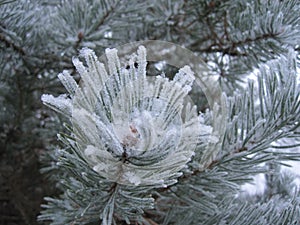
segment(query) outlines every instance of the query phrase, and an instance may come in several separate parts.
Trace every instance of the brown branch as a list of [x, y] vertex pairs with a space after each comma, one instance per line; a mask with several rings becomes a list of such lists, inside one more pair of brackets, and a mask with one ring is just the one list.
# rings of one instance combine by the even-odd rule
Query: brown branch
[[[189, 178], [198, 174], [205, 171], [207, 169], [211, 169], [218, 165], [221, 161], [222, 160], [213, 160], [214, 161], [210, 161], [212, 162], [205, 167], [207, 168], [201, 169], [197, 169], [193, 171], [193, 173], [183, 175], [183, 176], [178, 179], [179, 182], [182, 181], [189, 179]], [[248, 148], [244, 146], [231, 152], [224, 156], [224, 157], [235, 154], [236, 153], [240, 153], [248, 150]], [[171, 189], [169, 187], [161, 189], [163, 190], [161, 191], [166, 191]]]
[[84, 34], [80, 31], [77, 36], [77, 41], [75, 42], [75, 46], [74, 47], [77, 52], [80, 45], [83, 40], [84, 36]]
[[214, 39], [217, 40], [216, 45], [221, 46], [225, 44], [223, 42], [215, 31], [214, 28], [215, 26], [212, 25], [209, 19], [209, 17], [207, 17], [206, 21], [209, 29], [211, 33], [212, 34]]
[[4, 35], [0, 33], [0, 41], [4, 42], [6, 46], [7, 47], [11, 48], [15, 51], [19, 53], [19, 54], [23, 56], [26, 55], [25, 51], [19, 46], [18, 46], [14, 43], [8, 40]]
[[280, 34], [281, 33], [266, 33], [268, 34], [263, 34], [260, 36], [255, 37], [257, 38], [250, 39], [252, 38], [247, 38], [243, 41], [234, 42], [232, 43], [234, 47], [238, 45], [244, 44], [248, 44], [248, 43], [262, 40], [272, 38], [274, 38]]
[[159, 224], [155, 222], [151, 219], [149, 218], [145, 218], [144, 216], [144, 218], [149, 224], [153, 225], [157, 225]]
[[96, 27], [96, 29], [97, 29], [104, 24], [107, 19], [111, 13], [115, 10], [116, 7], [116, 5], [121, 4], [123, 3], [117, 2], [115, 5], [115, 6], [113, 6], [106, 12], [98, 23]]
[[219, 52], [227, 55], [234, 56], [246, 56], [249, 54], [245, 53], [239, 52], [236, 50], [232, 50], [235, 48], [235, 44], [233, 44], [232, 46], [225, 48], [221, 48], [216, 45], [216, 44], [212, 44], [207, 47], [202, 49], [195, 49], [200, 52], [211, 53], [215, 53]]
[[225, 40], [229, 41], [228, 25], [227, 15], [226, 11], [225, 10], [223, 23], [224, 25], [224, 33], [223, 38], [225, 38]]
[[233, 56], [246, 56], [249, 54], [238, 52], [236, 49], [236, 47], [240, 45], [258, 41], [271, 38], [275, 38], [275, 37], [280, 34], [278, 33], [274, 34], [264, 34], [253, 39], [249, 38], [244, 39], [246, 40], [236, 42], [232, 42], [230, 47], [224, 48], [218, 48], [216, 44], [212, 44], [209, 46], [205, 48], [201, 49], [197, 49], [198, 51], [203, 52], [209, 53], [220, 52], [224, 54], [230, 55]]
[[[97, 25], [95, 28], [95, 30], [96, 30], [105, 23], [105, 22], [111, 13], [114, 11], [115, 7], [111, 7], [109, 11], [108, 9], [105, 14], [102, 16]], [[75, 43], [74, 47], [77, 52], [78, 50], [78, 49], [84, 38], [84, 34], [85, 35], [81, 30], [77, 35], [77, 41]], [[116, 6], [118, 4], [117, 2]]]

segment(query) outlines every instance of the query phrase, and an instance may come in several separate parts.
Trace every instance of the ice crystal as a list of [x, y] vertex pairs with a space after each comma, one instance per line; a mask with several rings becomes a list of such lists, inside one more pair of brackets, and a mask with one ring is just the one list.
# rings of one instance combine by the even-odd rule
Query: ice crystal
[[94, 52], [88, 48], [81, 51], [81, 56], [85, 58], [85, 64], [75, 57], [73, 62], [82, 79], [80, 88], [70, 74], [65, 71], [58, 76], [70, 94], [72, 100], [61, 97], [56, 98], [47, 96], [42, 98], [45, 103], [61, 112], [67, 111], [73, 125], [73, 134], [80, 152], [88, 164], [101, 176], [111, 181], [123, 184], [130, 185], [166, 186], [176, 182], [176, 178], [181, 175], [181, 171], [191, 159], [194, 154], [194, 149], [199, 140], [200, 131], [200, 122], [196, 110], [186, 99], [194, 80], [194, 74], [188, 66], [182, 67], [172, 81], [162, 76], [158, 76], [153, 80], [146, 77], [146, 50], [142, 45], [128, 62], [129, 67], [121, 65], [116, 49], [107, 49], [106, 52], [108, 73], [103, 64], [99, 62]]

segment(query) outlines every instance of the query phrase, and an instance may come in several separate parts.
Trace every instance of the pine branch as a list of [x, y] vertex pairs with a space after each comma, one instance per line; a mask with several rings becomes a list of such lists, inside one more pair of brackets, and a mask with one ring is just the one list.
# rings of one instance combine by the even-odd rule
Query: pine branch
[[[115, 5], [110, 6], [108, 10], [107, 7], [108, 9], [107, 5], [105, 8], [107, 9], [101, 17], [98, 22], [92, 22], [95, 23], [91, 26], [93, 26], [92, 30], [96, 31], [100, 29], [101, 27], [101, 26], [105, 25], [108, 21], [107, 21], [112, 15], [115, 11], [116, 5], [120, 4], [120, 2], [117, 2], [113, 4]], [[78, 39], [75, 43], [75, 47], [73, 47], [77, 50], [79, 50], [80, 47], [83, 41], [84, 41], [85, 35], [81, 30], [77, 35]], [[103, 4], [108, 4], [108, 3], [104, 1]]]
[[[75, 57], [73, 62], [85, 85], [79, 88], [73, 77], [66, 71], [57, 75], [69, 93], [72, 100], [65, 95], [54, 97], [50, 95], [43, 95], [42, 99], [45, 104], [68, 117], [72, 123], [71, 137], [66, 136], [61, 138], [66, 146], [71, 146], [70, 152], [64, 151], [59, 161], [62, 166], [72, 176], [66, 180], [65, 193], [63, 202], [71, 202], [74, 206], [66, 210], [69, 215], [64, 217], [65, 221], [69, 221], [80, 207], [80, 220], [96, 219], [96, 212], [101, 213], [102, 224], [112, 224], [115, 218], [122, 218], [127, 221], [133, 220], [138, 221], [142, 220], [143, 209], [153, 208], [153, 199], [149, 191], [154, 188], [172, 185], [181, 174], [181, 170], [191, 158], [193, 151], [189, 148], [196, 144], [200, 132], [196, 108], [190, 105], [184, 106], [184, 98], [190, 90], [194, 79], [193, 73], [189, 67], [185, 66], [176, 74], [173, 81], [157, 77], [154, 86], [146, 78], [146, 49], [141, 46], [137, 52], [137, 56], [132, 56], [128, 63], [130, 67], [122, 68], [116, 49], [107, 49], [106, 54], [108, 61], [107, 72], [104, 65], [99, 62], [94, 52], [88, 49], [81, 50], [81, 54], [85, 59], [87, 67]], [[91, 196], [83, 196], [83, 193], [90, 190], [95, 179], [106, 183], [104, 191], [101, 183], [97, 188], [102, 191], [97, 195], [107, 196], [103, 199], [102, 208], [94, 209], [91, 205]], [[173, 139], [176, 144], [178, 129], [173, 129], [173, 123], [178, 120], [183, 115], [182, 123], [180, 142], [173, 147]], [[56, 221], [54, 215], [56, 211], [46, 209], [40, 219], [44, 220], [48, 219]], [[64, 204], [59, 200], [49, 199], [49, 207], [53, 208]], [[82, 190], [82, 197], [78, 197], [78, 190]], [[93, 213], [94, 217], [85, 217], [89, 213]], [[86, 171], [84, 177], [80, 171]], [[119, 108], [115, 111], [116, 103]], [[119, 115], [118, 111], [124, 113]]]
[[[67, 119], [70, 126], [59, 137], [63, 149], [52, 152], [48, 160], [48, 167], [41, 169], [55, 181], [62, 195], [47, 199], [38, 220], [49, 221], [52, 225], [71, 224], [138, 224], [146, 225], [169, 224], [254, 224], [291, 224], [299, 219], [299, 193], [293, 193], [292, 178], [284, 181], [277, 170], [289, 160], [300, 160], [300, 154], [294, 151], [299, 145], [299, 120], [300, 108], [295, 57], [289, 49], [299, 50], [299, 19], [300, 5], [298, 0], [282, 1], [193, 0], [155, 1], [102, 1], [58, 0], [50, 3], [46, 0], [36, 1], [0, 0], [0, 44], [4, 51], [0, 52], [0, 106], [0, 141], [4, 148], [3, 159], [0, 166], [5, 181], [13, 175], [6, 163], [19, 157], [23, 164], [36, 161], [23, 152], [31, 150], [35, 154], [46, 151], [51, 143], [56, 143], [53, 132], [58, 129], [56, 125]], [[141, 48], [136, 56], [132, 56], [127, 66], [121, 64], [114, 50], [107, 50], [108, 62], [107, 68], [99, 62], [92, 50], [80, 51], [80, 58], [74, 58], [74, 67], [70, 59], [82, 46], [92, 48], [100, 54], [105, 47], [145, 39], [151, 37], [171, 41], [190, 48], [208, 63], [209, 74], [221, 76], [219, 80], [228, 93], [227, 104], [228, 110], [220, 116], [214, 108], [198, 116], [195, 106], [187, 106], [184, 98], [192, 87], [193, 73], [186, 67], [181, 69], [172, 81], [162, 76], [145, 78], [146, 60]], [[246, 203], [240, 194], [241, 185], [252, 181], [252, 176], [260, 173], [265, 173], [268, 188], [263, 196], [256, 196]], [[56, 116], [40, 108], [40, 100], [36, 99], [42, 89], [57, 95], [61, 92], [53, 75], [63, 68], [68, 69], [58, 76], [68, 92], [58, 97], [43, 95], [43, 102], [67, 117], [59, 121]], [[3, 188], [2, 193], [12, 190], [21, 201], [15, 202], [26, 223], [34, 223], [23, 202], [31, 198], [19, 188]], [[253, 71], [260, 65], [257, 80], [233, 93], [245, 78], [240, 76]], [[193, 96], [199, 104], [198, 109], [207, 108], [207, 102], [203, 103], [204, 94], [196, 91]], [[220, 138], [216, 145], [209, 143], [213, 138]], [[208, 140], [211, 129], [216, 133]], [[2, 217], [9, 222], [16, 218]], [[37, 181], [31, 183], [35, 188], [39, 185]], [[79, 74], [83, 77], [79, 86]], [[173, 53], [172, 59], [180, 56]], [[179, 114], [183, 108], [185, 115]], [[221, 129], [227, 130], [223, 136]], [[222, 127], [224, 120], [228, 125]], [[19, 165], [12, 161], [12, 166]]]
[[239, 51], [238, 48], [247, 44], [249, 44], [264, 40], [273, 39], [277, 39], [275, 38], [281, 34], [282, 33], [271, 34], [273, 33], [269, 33], [267, 34], [263, 34], [254, 38], [246, 38], [245, 40], [241, 40], [237, 42], [231, 42], [229, 47], [225, 47], [230, 43], [214, 44], [212, 44], [203, 49], [200, 49], [196, 47], [197, 44], [193, 44], [192, 47], [195, 46], [194, 49], [197, 51], [207, 53], [215, 53], [217, 52], [232, 56], [248, 56], [250, 55], [246, 52], [248, 51], [243, 52]]
[[8, 4], [13, 2], [17, 0], [0, 0], [0, 5]]
[[22, 48], [18, 46], [14, 43], [8, 40], [4, 35], [0, 33], [0, 41], [1, 41], [7, 46], [5, 47], [9, 47], [11, 48], [15, 51], [17, 52], [22, 56], [26, 55], [25, 50]]
[[[299, 129], [299, 115], [300, 105], [298, 101], [300, 93], [299, 85], [295, 86], [296, 82], [295, 71], [296, 73], [295, 55], [291, 51], [288, 59], [282, 59], [272, 62], [267, 71], [263, 66], [258, 77], [260, 87], [255, 88], [250, 82], [247, 90], [233, 98], [229, 113], [229, 124], [224, 140], [221, 152], [218, 157], [213, 160], [203, 168], [199, 168], [195, 159], [198, 159], [197, 155], [192, 163], [190, 163], [191, 171], [187, 171], [184, 175], [180, 177], [178, 183], [163, 189], [159, 190], [160, 197], [156, 200], [160, 208], [169, 204], [182, 205], [182, 209], [175, 209], [186, 215], [190, 210], [195, 209], [193, 213], [202, 214], [201, 218], [210, 217], [213, 215], [218, 215], [221, 200], [227, 195], [229, 196], [236, 195], [240, 189], [240, 185], [251, 180], [251, 176], [261, 173], [271, 173], [276, 172], [267, 166], [263, 166], [262, 163], [279, 163], [285, 160], [300, 160], [300, 154], [296, 152], [290, 152], [271, 149], [272, 143], [285, 137], [289, 137], [295, 130]], [[229, 205], [234, 203], [227, 202], [223, 204]], [[195, 223], [191, 216], [191, 224]], [[195, 152], [201, 153], [202, 148]], [[260, 100], [259, 104], [256, 102], [258, 97]], [[263, 119], [266, 122], [259, 122]], [[257, 211], [252, 215], [257, 215]], [[294, 209], [299, 206], [294, 206], [293, 211]], [[269, 201], [268, 204], [273, 205]]]
[[[203, 20], [202, 11], [198, 12], [193, 5], [193, 0], [187, 10], [196, 18], [197, 22], [185, 32], [191, 34], [192, 40], [190, 40], [190, 48], [200, 53], [208, 61], [215, 62], [213, 69], [219, 74], [234, 83], [237, 74], [247, 74], [253, 67], [257, 67], [262, 60], [266, 62], [275, 58], [281, 54], [287, 54], [285, 46], [289, 46], [293, 48], [299, 44], [298, 42], [300, 33], [297, 24], [299, 21], [299, 5], [296, 1], [280, 2], [278, 1], [265, 3], [269, 6], [264, 5], [260, 2], [254, 1], [251, 6], [245, 2], [237, 4], [232, 1], [223, 2], [217, 5]], [[243, 12], [236, 15], [237, 10]], [[255, 23], [251, 18], [256, 17]]]

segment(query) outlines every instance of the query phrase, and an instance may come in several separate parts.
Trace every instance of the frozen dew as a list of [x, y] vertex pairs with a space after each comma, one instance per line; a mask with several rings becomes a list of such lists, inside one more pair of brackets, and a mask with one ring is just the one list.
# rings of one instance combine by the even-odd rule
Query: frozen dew
[[61, 82], [69, 93], [73, 95], [74, 95], [78, 87], [77, 83], [76, 82], [72, 76], [71, 76], [69, 72], [65, 70], [66, 71], [64, 71], [58, 75], [58, 79], [59, 78]]
[[57, 97], [47, 94], [43, 94], [41, 98], [42, 102], [51, 108], [63, 114], [67, 115], [71, 115], [72, 111], [72, 106], [71, 99], [67, 98], [67, 95], [61, 95]]
[[145, 47], [140, 46], [125, 65], [121, 65], [116, 49], [106, 49], [107, 65], [103, 65], [91, 49], [83, 49], [79, 55], [85, 59], [85, 63], [81, 62], [79, 58], [73, 58], [73, 62], [82, 79], [82, 84], [78, 85], [69, 73], [65, 71], [59, 75], [59, 78], [71, 96], [71, 100], [63, 96], [56, 97], [45, 95], [42, 99], [45, 103], [64, 113], [68, 113], [73, 125], [74, 137], [78, 147], [86, 161], [94, 171], [108, 180], [127, 185], [145, 185], [159, 187], [164, 187], [177, 182], [176, 178], [182, 175], [181, 171], [194, 155], [194, 150], [198, 143], [201, 132], [200, 120], [195, 107], [188, 103], [187, 97], [195, 78], [192, 70], [187, 66], [180, 69], [173, 80], [160, 76], [153, 77], [149, 80], [146, 75], [146, 68], [147, 64]]
[[123, 178], [136, 186], [140, 184], [141, 182], [141, 180], [139, 176], [138, 176], [133, 172], [128, 172], [123, 174]]
[[107, 38], [112, 38], [112, 31], [107, 31], [104, 33], [104, 37]]

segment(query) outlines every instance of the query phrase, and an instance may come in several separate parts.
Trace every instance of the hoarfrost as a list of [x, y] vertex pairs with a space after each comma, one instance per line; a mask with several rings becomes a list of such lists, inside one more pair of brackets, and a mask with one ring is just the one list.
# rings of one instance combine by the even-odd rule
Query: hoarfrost
[[130, 172], [126, 172], [125, 174], [124, 172], [123, 178], [136, 186], [140, 184], [141, 182], [141, 181], [140, 177], [135, 174], [136, 173]]
[[71, 115], [72, 111], [72, 106], [71, 99], [67, 98], [67, 96], [65, 95], [61, 95], [57, 97], [55, 97], [52, 95], [47, 94], [43, 94], [41, 98], [41, 99], [43, 102], [45, 104], [56, 111], [66, 115], [69, 116]]
[[126, 185], [149, 185], [157, 187], [165, 187], [176, 182], [178, 177], [183, 174], [179, 171], [184, 169], [193, 156], [202, 131], [200, 118], [197, 114], [196, 107], [184, 103], [195, 78], [191, 68], [186, 66], [179, 70], [172, 81], [157, 75], [150, 80], [146, 76], [146, 49], [141, 45], [129, 61], [129, 68], [122, 67], [116, 49], [106, 49], [108, 72], [91, 49], [83, 49], [80, 53], [86, 62], [85, 66], [78, 58], [73, 58], [73, 62], [83, 81], [83, 85], [79, 87], [71, 75], [66, 71], [60, 74], [59, 78], [73, 99], [69, 99], [64, 96], [55, 97], [46, 95], [41, 98], [48, 105], [63, 113], [67, 113], [72, 119], [74, 135], [76, 145], [82, 152], [90, 167], [106, 179]]

